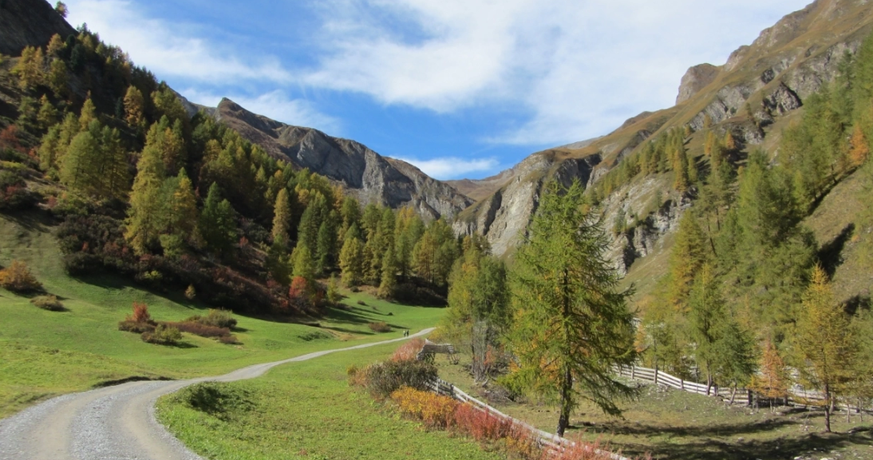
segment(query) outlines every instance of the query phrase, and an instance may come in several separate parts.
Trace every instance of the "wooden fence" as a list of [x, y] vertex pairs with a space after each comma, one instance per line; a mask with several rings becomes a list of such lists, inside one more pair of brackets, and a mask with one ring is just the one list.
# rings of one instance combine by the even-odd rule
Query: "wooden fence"
[[[437, 378], [431, 382], [430, 389], [435, 392], [442, 395], [451, 397], [463, 403], [468, 404], [477, 409], [492, 415], [497, 418], [509, 422], [530, 432], [538, 444], [543, 448], [553, 452], [558, 451], [575, 446], [575, 442], [558, 436], [536, 428], [524, 422], [507, 415], [483, 402], [458, 389], [452, 384]], [[614, 460], [631, 460], [625, 457], [598, 449], [587, 447], [599, 455], [605, 455]]]
[[[722, 398], [735, 404], [753, 405], [756, 401], [760, 404], [768, 405], [770, 400], [759, 396], [749, 389], [741, 387], [735, 389], [712, 386], [707, 394], [707, 385], [682, 379], [656, 369], [634, 366], [621, 366], [615, 368], [616, 374], [636, 380], [648, 382], [673, 388], [688, 392]], [[823, 393], [815, 390], [808, 390], [794, 384], [788, 391], [787, 397], [772, 401], [778, 404], [783, 404], [795, 407], [823, 407], [825, 399]], [[873, 413], [873, 408], [860, 408], [853, 406], [847, 401], [838, 401], [833, 405], [836, 410], [861, 410], [868, 413]]]

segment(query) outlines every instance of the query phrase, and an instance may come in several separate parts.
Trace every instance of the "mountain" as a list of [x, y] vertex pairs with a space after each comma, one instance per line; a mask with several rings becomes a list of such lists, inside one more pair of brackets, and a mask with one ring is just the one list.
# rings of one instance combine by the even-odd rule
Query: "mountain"
[[[764, 30], [754, 42], [731, 53], [724, 65], [703, 64], [690, 68], [681, 81], [676, 106], [658, 111], [640, 113], [611, 133], [587, 143], [566, 146], [535, 153], [510, 170], [483, 181], [457, 181], [452, 184], [480, 201], [459, 215], [454, 225], [455, 231], [461, 234], [479, 233], [486, 236], [496, 255], [507, 256], [522, 238], [537, 206], [539, 194], [544, 183], [552, 178], [568, 184], [574, 180], [593, 186], [645, 141], [671, 129], [689, 127], [693, 133], [687, 144], [690, 156], [701, 156], [703, 148], [702, 129], [708, 118], [719, 133], [731, 132], [743, 148], [758, 146], [772, 150], [778, 141], [782, 129], [802, 108], [804, 100], [837, 75], [839, 62], [846, 53], [854, 53], [873, 27], [873, 3], [861, 0], [817, 0], [802, 10], [787, 15], [772, 27]], [[620, 213], [641, 223], [633, 232], [616, 236], [610, 256], [622, 271], [627, 271], [637, 261], [664, 253], [671, 233], [692, 197], [665, 194], [672, 187], [664, 177], [651, 177], [623, 187], [602, 198], [605, 222], [611, 224]], [[481, 193], [489, 187], [496, 187], [490, 194]]]
[[0, 54], [11, 55], [18, 55], [25, 46], [36, 44], [46, 44], [55, 32], [64, 38], [77, 32], [46, 2], [31, 0], [2, 0], [0, 4]]
[[[395, 208], [411, 205], [424, 219], [451, 218], [472, 204], [472, 200], [445, 183], [431, 178], [412, 165], [400, 160], [384, 157], [358, 142], [330, 136], [316, 129], [288, 125], [251, 112], [225, 97], [216, 108], [204, 109], [217, 120], [237, 131], [246, 139], [261, 146], [273, 157], [286, 160], [300, 168], [306, 168], [342, 185], [362, 203], [375, 203]], [[188, 103], [189, 113], [193, 107]]]

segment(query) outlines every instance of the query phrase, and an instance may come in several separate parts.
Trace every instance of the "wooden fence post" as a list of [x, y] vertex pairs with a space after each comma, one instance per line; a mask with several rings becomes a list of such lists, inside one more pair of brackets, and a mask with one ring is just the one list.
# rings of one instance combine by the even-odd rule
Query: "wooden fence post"
[[658, 370], [657, 365], [654, 370], [654, 382], [657, 386], [658, 382]]
[[631, 367], [631, 378], [634, 379], [635, 377], [635, 365], [632, 364]]

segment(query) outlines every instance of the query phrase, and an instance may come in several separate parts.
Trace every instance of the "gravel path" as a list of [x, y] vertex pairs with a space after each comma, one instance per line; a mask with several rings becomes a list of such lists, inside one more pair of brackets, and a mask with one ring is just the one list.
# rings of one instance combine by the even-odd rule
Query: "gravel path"
[[203, 460], [199, 456], [189, 450], [156, 421], [153, 405], [159, 397], [196, 383], [207, 381], [230, 382], [258, 377], [273, 367], [286, 363], [304, 361], [336, 352], [353, 350], [401, 341], [427, 334], [434, 329], [429, 328], [407, 337], [339, 349], [316, 352], [280, 361], [249, 366], [221, 376], [177, 381], [156, 381], [132, 382], [91, 391], [59, 396], [0, 421], [0, 460], [147, 460]]

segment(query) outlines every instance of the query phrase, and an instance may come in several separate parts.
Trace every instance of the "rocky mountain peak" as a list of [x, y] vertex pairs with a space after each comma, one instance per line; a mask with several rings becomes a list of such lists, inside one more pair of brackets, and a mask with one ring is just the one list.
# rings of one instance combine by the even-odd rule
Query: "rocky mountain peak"
[[394, 208], [411, 205], [426, 220], [443, 217], [451, 218], [474, 202], [447, 184], [429, 177], [414, 166], [399, 160], [383, 157], [366, 146], [353, 140], [337, 138], [312, 128], [289, 125], [252, 112], [227, 98], [223, 98], [215, 109], [203, 109], [216, 119], [237, 131], [246, 139], [261, 146], [271, 156], [288, 161], [298, 168], [307, 168], [341, 185], [363, 203], [375, 203]]
[[687, 70], [686, 74], [682, 77], [676, 102], [677, 105], [682, 103], [690, 99], [702, 89], [712, 83], [718, 75], [721, 68], [716, 66], [706, 63], [691, 67]]

